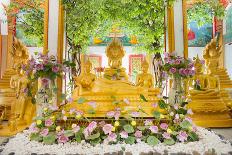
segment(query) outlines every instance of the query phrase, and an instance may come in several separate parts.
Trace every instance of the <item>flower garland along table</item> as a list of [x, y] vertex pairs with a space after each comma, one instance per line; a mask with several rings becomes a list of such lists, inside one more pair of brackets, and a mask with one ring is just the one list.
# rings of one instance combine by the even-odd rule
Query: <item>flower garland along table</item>
[[54, 154], [59, 155], [70, 154], [84, 154], [88, 155], [99, 154], [110, 154], [108, 153], [117, 154], [129, 154], [137, 155], [160, 154], [171, 154], [175, 153], [180, 154], [202, 154], [206, 153], [210, 155], [217, 154], [232, 154], [232, 148], [231, 144], [227, 141], [222, 139], [213, 132], [207, 130], [203, 128], [197, 128], [197, 133], [199, 136], [200, 140], [195, 142], [183, 143], [177, 143], [171, 146], [169, 146], [163, 143], [160, 143], [154, 146], [151, 146], [143, 142], [139, 142], [135, 144], [130, 145], [125, 143], [120, 143], [112, 145], [100, 144], [93, 146], [83, 140], [79, 143], [73, 142], [62, 144], [62, 143], [50, 145], [45, 145], [41, 143], [34, 141], [29, 141], [29, 134], [27, 129], [22, 133], [17, 134], [14, 138], [10, 139], [8, 143], [4, 146], [0, 146], [0, 150], [3, 150], [0, 154], [7, 155], [11, 153], [15, 153], [15, 155], [38, 154]]

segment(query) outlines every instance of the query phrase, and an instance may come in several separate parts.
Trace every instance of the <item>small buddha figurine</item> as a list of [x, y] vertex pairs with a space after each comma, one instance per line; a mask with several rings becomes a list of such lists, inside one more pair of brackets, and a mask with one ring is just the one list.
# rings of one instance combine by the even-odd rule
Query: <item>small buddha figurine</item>
[[77, 86], [76, 90], [75, 90], [77, 94], [81, 94], [87, 91], [88, 92], [90, 91], [93, 86], [93, 84], [96, 79], [96, 75], [91, 73], [92, 65], [92, 64], [88, 59], [87, 62], [82, 65], [84, 65], [83, 69], [83, 73], [78, 77], [75, 77], [75, 83]]
[[16, 92], [16, 96], [17, 98], [15, 108], [16, 118], [19, 118], [17, 119], [19, 124], [24, 124], [26, 123], [24, 119], [24, 117], [27, 105], [30, 99], [29, 98], [27, 95], [26, 91], [29, 91], [27, 90], [28, 88], [28, 84], [29, 86], [30, 82], [27, 76], [25, 75], [23, 70], [21, 70], [21, 75], [22, 75], [20, 79], [18, 80], [18, 84]]
[[106, 68], [104, 73], [104, 77], [108, 79], [117, 80], [126, 80], [128, 79], [127, 75], [125, 71], [125, 68], [122, 68], [122, 58], [124, 57], [125, 53], [125, 52], [121, 43], [119, 39], [115, 38], [114, 38], [112, 42], [107, 46], [106, 51], [106, 55], [108, 58], [108, 66], [111, 68]]
[[18, 84], [18, 80], [19, 80], [21, 76], [20, 71], [21, 73], [21, 67], [16, 67], [16, 74], [11, 77], [10, 82], [10, 86], [11, 88], [16, 90]]
[[203, 52], [203, 57], [206, 61], [206, 63], [207, 71], [212, 70], [209, 72], [213, 73], [217, 73], [216, 72], [219, 66], [219, 59], [222, 52], [221, 50], [222, 50], [221, 46], [217, 47], [216, 37], [215, 39], [214, 37], [214, 40], [213, 38], [209, 44], [207, 44], [207, 45]]
[[137, 75], [136, 84], [138, 86], [146, 88], [152, 88], [154, 87], [154, 83], [153, 76], [149, 73], [148, 72], [149, 65], [147, 61], [145, 60], [144, 60], [141, 67], [142, 67], [142, 73]]

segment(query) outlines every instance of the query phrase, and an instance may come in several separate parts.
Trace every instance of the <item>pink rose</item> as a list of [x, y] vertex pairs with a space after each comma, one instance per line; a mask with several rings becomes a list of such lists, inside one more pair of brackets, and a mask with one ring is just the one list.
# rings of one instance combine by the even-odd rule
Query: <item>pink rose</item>
[[128, 138], [128, 133], [126, 131], [122, 131], [120, 134], [121, 138]]
[[149, 129], [150, 129], [152, 133], [158, 133], [158, 127], [156, 126], [150, 126]]
[[45, 128], [47, 129], [43, 129], [40, 133], [40, 135], [44, 137], [48, 135], [49, 131], [49, 129]]
[[52, 69], [52, 71], [56, 73], [59, 72], [59, 67], [57, 66], [53, 66]]
[[166, 139], [171, 139], [170, 134], [166, 132], [165, 132], [161, 135]]
[[114, 133], [110, 133], [112, 134], [109, 134], [107, 138], [109, 142], [116, 142], [117, 140], [117, 135]]
[[87, 128], [90, 133], [92, 133], [95, 128], [97, 127], [97, 123], [94, 121], [92, 121], [88, 126]]
[[119, 120], [119, 118], [121, 114], [121, 112], [120, 111], [116, 111], [114, 115], [115, 120]]
[[137, 130], [134, 135], [135, 135], [136, 138], [141, 138], [142, 136], [142, 131]]
[[105, 134], [110, 134], [112, 132], [113, 126], [111, 124], [107, 124], [103, 126], [103, 130]]
[[38, 70], [39, 71], [44, 69], [44, 68], [43, 64], [37, 64], [36, 66], [36, 70]]
[[67, 137], [63, 134], [59, 136], [58, 139], [58, 143], [65, 143], [69, 141], [69, 138]]
[[187, 133], [184, 131], [180, 131], [177, 137], [180, 142], [182, 142], [187, 141], [187, 137], [188, 137]]
[[177, 69], [172, 67], [169, 71], [169, 72], [173, 74], [176, 73], [177, 70], [175, 70]]
[[41, 81], [43, 86], [46, 87], [49, 85], [49, 79], [45, 78], [41, 78], [43, 79]]
[[169, 125], [165, 123], [161, 123], [160, 126], [161, 129], [166, 130], [167, 130], [168, 126]]
[[53, 123], [54, 122], [50, 119], [46, 119], [48, 120], [45, 120], [45, 126], [50, 127]]

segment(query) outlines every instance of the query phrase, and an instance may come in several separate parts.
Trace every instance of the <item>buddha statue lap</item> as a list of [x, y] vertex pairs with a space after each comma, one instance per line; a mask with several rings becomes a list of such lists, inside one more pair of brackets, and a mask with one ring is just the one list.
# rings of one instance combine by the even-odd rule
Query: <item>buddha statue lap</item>
[[224, 103], [220, 94], [220, 85], [218, 77], [213, 75], [211, 72], [207, 72], [210, 74], [203, 74], [202, 65], [198, 57], [197, 55], [197, 57], [194, 64], [196, 73], [194, 77], [189, 80], [189, 85], [191, 89], [189, 91], [189, 97], [192, 101], [188, 104], [188, 108], [192, 109], [193, 113], [192, 117], [196, 124], [205, 127], [228, 127], [232, 126], [232, 120], [230, 117], [228, 110], [225, 103]]

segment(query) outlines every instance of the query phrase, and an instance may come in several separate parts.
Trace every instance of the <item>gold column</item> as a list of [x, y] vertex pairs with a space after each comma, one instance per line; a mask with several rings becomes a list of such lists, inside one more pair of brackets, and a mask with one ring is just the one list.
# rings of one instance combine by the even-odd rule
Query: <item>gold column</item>
[[48, 28], [49, 24], [48, 26], [49, 18], [49, 0], [45, 0], [44, 9], [44, 39], [43, 37], [44, 41], [43, 54], [47, 54], [48, 50]]
[[[59, 62], [62, 62], [63, 58], [64, 42], [64, 9], [62, 4], [62, 0], [59, 0], [59, 11], [58, 32], [58, 41], [57, 54], [57, 58]], [[61, 96], [62, 92], [62, 84], [63, 79], [62, 77], [57, 79], [58, 95], [57, 100], [57, 104], [61, 103], [60, 102], [59, 96]]]
[[188, 34], [187, 25], [187, 5], [186, 0], [182, 0], [182, 7], [183, 21], [183, 33], [184, 37], [183, 35], [184, 43], [184, 58], [188, 58], [188, 36], [187, 32]]
[[169, 6], [167, 9], [167, 19], [168, 35], [168, 52], [172, 52], [175, 51], [175, 39], [174, 24], [174, 11], [172, 6]]

